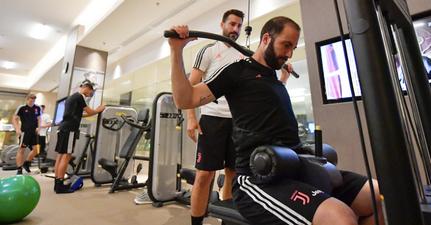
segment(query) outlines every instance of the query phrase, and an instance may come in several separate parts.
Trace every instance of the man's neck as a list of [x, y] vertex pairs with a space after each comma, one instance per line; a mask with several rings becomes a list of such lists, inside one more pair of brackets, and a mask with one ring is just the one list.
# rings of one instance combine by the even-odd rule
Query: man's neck
[[257, 50], [252, 56], [253, 59], [264, 66], [270, 68], [267, 64], [265, 60], [264, 61], [263, 53], [262, 55], [263, 50], [261, 50], [258, 48]]

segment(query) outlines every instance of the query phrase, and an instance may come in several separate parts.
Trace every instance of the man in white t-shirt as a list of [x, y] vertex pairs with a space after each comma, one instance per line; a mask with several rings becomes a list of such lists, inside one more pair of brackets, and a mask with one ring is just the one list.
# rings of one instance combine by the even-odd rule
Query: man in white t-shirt
[[[222, 195], [223, 199], [227, 199], [232, 198], [231, 189], [231, 181], [235, 174], [235, 159], [236, 154], [231, 136], [233, 127], [231, 114], [226, 100], [223, 96], [216, 101], [200, 107], [201, 116], [200, 121], [197, 121], [194, 108], [187, 111], [188, 121], [187, 130], [188, 134], [193, 141], [197, 143], [197, 148], [195, 166], [197, 170], [191, 197], [191, 207], [192, 225], [202, 224], [206, 209], [210, 185], [216, 170], [224, 169], [225, 173], [225, 180]], [[244, 55], [229, 45], [220, 41], [216, 41], [201, 48], [198, 52], [195, 59], [189, 80], [193, 85], [207, 79], [219, 68], [238, 59], [244, 58]], [[236, 41], [240, 34], [244, 15], [242, 11], [233, 9], [224, 13], [221, 24], [220, 25], [224, 36]], [[200, 135], [196, 138], [196, 129]]]
[[42, 110], [41, 123], [39, 133], [40, 155], [41, 157], [46, 158], [47, 152], [45, 151], [46, 145], [46, 136], [48, 128], [51, 126], [51, 117], [50, 115], [45, 113], [45, 105], [41, 105]]

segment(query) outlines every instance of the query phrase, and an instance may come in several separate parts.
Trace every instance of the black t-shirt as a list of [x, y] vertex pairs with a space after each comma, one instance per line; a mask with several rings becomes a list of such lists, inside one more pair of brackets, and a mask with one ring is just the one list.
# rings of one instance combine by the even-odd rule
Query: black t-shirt
[[87, 105], [85, 101], [85, 96], [77, 92], [68, 97], [66, 100], [65, 105], [63, 120], [59, 127], [59, 130], [70, 131], [78, 131], [84, 109]]
[[298, 125], [291, 104], [290, 98], [283, 83], [277, 79], [275, 71], [259, 63], [252, 58], [247, 58], [227, 65], [214, 73], [209, 79], [205, 81], [208, 86], [216, 98], [224, 95], [227, 99], [235, 126], [233, 137], [237, 154], [236, 169], [239, 174], [251, 174], [249, 166], [249, 159], [251, 154], [256, 147], [267, 144], [288, 147], [294, 150], [302, 146], [298, 134]]
[[40, 106], [36, 105], [31, 106], [31, 107], [26, 104], [19, 106], [16, 110], [14, 114], [19, 116], [21, 121], [21, 131], [24, 132], [35, 132], [35, 131], [38, 126], [38, 117], [41, 116], [42, 112]]

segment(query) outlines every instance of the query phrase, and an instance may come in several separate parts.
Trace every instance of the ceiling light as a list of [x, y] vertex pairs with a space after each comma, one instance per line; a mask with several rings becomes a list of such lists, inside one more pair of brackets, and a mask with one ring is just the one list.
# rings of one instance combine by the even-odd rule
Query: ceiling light
[[31, 37], [35, 38], [36, 39], [45, 39], [48, 35], [49, 31], [49, 27], [46, 25], [40, 24], [36, 24], [33, 29], [32, 34], [31, 32]]
[[4, 67], [7, 69], [11, 69], [14, 65], [14, 63], [10, 61], [9, 61], [5, 63]]

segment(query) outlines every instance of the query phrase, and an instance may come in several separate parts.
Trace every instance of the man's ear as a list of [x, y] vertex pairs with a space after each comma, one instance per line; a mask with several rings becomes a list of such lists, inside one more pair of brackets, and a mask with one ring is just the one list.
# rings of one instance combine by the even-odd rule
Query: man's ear
[[262, 38], [262, 40], [263, 44], [268, 45], [270, 43], [271, 39], [270, 35], [267, 33], [265, 33]]

